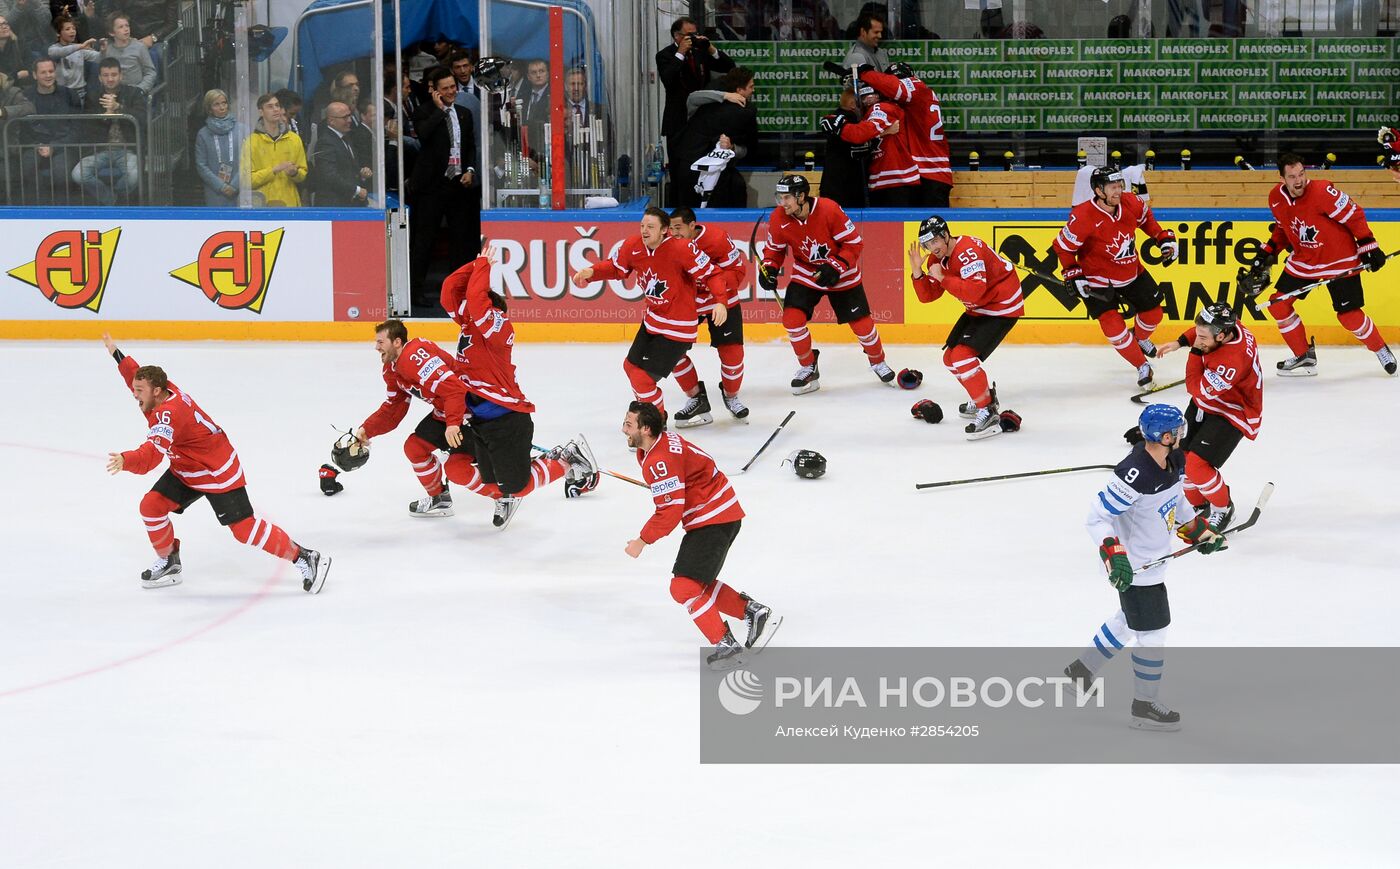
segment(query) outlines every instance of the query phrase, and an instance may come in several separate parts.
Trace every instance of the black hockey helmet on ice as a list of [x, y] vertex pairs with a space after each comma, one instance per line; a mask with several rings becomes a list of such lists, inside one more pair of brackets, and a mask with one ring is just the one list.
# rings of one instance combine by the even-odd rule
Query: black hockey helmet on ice
[[368, 462], [370, 451], [368, 445], [360, 443], [352, 432], [346, 432], [334, 443], [331, 453], [332, 462], [343, 471], [349, 472], [361, 467]]
[[1096, 191], [1101, 189], [1109, 183], [1114, 182], [1124, 183], [1125, 179], [1121, 171], [1113, 167], [1101, 167], [1096, 169], [1091, 173], [1090, 180], [1090, 185], [1091, 189]]
[[1238, 320], [1231, 306], [1218, 302], [1208, 305], [1199, 312], [1195, 319], [1196, 325], [1210, 330], [1212, 334], [1218, 336], [1227, 332], [1231, 335], [1237, 332]]
[[786, 173], [780, 177], [775, 186], [775, 193], [779, 195], [786, 194], [791, 194], [795, 196], [800, 193], [805, 194], [810, 197], [810, 183], [804, 176], [796, 173]]
[[808, 479], [817, 479], [825, 474], [827, 466], [827, 460], [820, 454], [812, 450], [800, 449], [790, 454], [785, 460], [792, 463], [795, 473], [800, 477]]
[[918, 241], [921, 246], [925, 245], [938, 236], [951, 236], [949, 226], [943, 218], [937, 215], [932, 215], [921, 222], [918, 234]]
[[914, 77], [914, 73], [912, 68], [909, 64], [902, 62], [894, 62], [887, 66], [885, 73], [902, 79]]

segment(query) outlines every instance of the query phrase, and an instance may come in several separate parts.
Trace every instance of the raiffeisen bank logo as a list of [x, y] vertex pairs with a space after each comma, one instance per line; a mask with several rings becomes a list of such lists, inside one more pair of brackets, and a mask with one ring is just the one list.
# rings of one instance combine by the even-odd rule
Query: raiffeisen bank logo
[[734, 715], [746, 715], [756, 710], [761, 704], [764, 691], [762, 682], [757, 676], [745, 669], [737, 669], [728, 673], [720, 683], [717, 690], [719, 700], [724, 709]]

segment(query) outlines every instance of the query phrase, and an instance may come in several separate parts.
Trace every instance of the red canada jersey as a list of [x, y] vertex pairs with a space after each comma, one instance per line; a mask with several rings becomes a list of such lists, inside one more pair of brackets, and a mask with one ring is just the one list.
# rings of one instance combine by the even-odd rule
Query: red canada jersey
[[[763, 258], [765, 265], [775, 270], [780, 268], [789, 252], [793, 260], [791, 280], [810, 289], [821, 292], [845, 290], [860, 284], [862, 280], [859, 262], [864, 243], [854, 224], [839, 205], [831, 200], [819, 197], [812, 199], [806, 220], [788, 216], [780, 206], [771, 213]], [[822, 287], [816, 282], [815, 265], [828, 261], [842, 271], [839, 280], [830, 288]]]
[[[913, 281], [918, 300], [926, 303], [934, 301], [947, 291], [962, 302], [969, 313], [980, 316], [1018, 318], [1025, 314], [1020, 279], [1012, 264], [979, 238], [966, 235], [956, 237], [950, 252], [940, 263], [944, 271], [943, 279], [937, 283], [926, 273]], [[925, 269], [933, 258], [930, 254], [925, 261]]]
[[442, 283], [440, 302], [461, 331], [456, 358], [456, 367], [470, 393], [512, 411], [533, 413], [536, 407], [526, 399], [518, 383], [512, 358], [514, 341], [513, 325], [505, 312], [495, 306], [490, 295], [491, 262], [482, 256], [449, 275]]
[[[694, 343], [698, 336], [697, 299], [699, 288], [714, 272], [714, 264], [692, 242], [669, 235], [664, 237], [653, 251], [647, 248], [639, 234], [625, 240], [611, 259], [602, 261], [594, 266], [594, 280], [609, 279], [623, 279], [635, 274], [637, 287], [642, 288], [648, 305], [643, 324], [647, 332], [681, 342]], [[722, 292], [717, 281], [714, 291]]]
[[[894, 102], [882, 101], [869, 106], [860, 123], [842, 125], [839, 135], [843, 141], [858, 145], [874, 140], [868, 172], [868, 187], [872, 190], [919, 184], [920, 173], [904, 133], [905, 111]], [[898, 133], [881, 137], [880, 133], [896, 123], [902, 124]]]
[[688, 532], [703, 526], [739, 521], [745, 514], [729, 481], [708, 454], [673, 432], [663, 432], [649, 450], [636, 450], [637, 458], [643, 470], [643, 479], [650, 489], [657, 510], [638, 535], [645, 543], [651, 544], [666, 536], [679, 524]]
[[[244, 487], [246, 483], [239, 459], [226, 434], [193, 400], [173, 383], [167, 383], [171, 396], [145, 415], [149, 428], [146, 442], [136, 449], [122, 452], [123, 470], [145, 475], [167, 458], [172, 473], [187, 487], [205, 494], [225, 493]], [[132, 357], [126, 356], [119, 362], [119, 369], [129, 389], [139, 365]]]
[[404, 345], [396, 361], [391, 365], [384, 364], [382, 374], [387, 390], [385, 401], [362, 424], [367, 437], [372, 438], [395, 429], [406, 415], [412, 397], [419, 397], [433, 406], [433, 417], [450, 425], [464, 425], [467, 415], [466, 399], [468, 391], [459, 374], [454, 360], [436, 344], [421, 338], [413, 338]]
[[[1255, 337], [1241, 324], [1235, 337], [1209, 353], [1190, 352], [1186, 367], [1186, 383], [1188, 391], [1200, 409], [1225, 418], [1251, 441], [1257, 437], [1262, 419], [1262, 375]], [[1196, 328], [1192, 325], [1181, 337], [1189, 346], [1196, 338]]]
[[1269, 206], [1275, 221], [1272, 237], [1265, 247], [1271, 254], [1283, 249], [1292, 250], [1283, 267], [1286, 273], [1310, 282], [1334, 277], [1361, 268], [1357, 240], [1373, 236], [1361, 206], [1325, 180], [1310, 180], [1298, 199], [1291, 198], [1282, 183], [1270, 193]]
[[1054, 247], [1063, 269], [1081, 268], [1090, 285], [1096, 287], [1121, 287], [1131, 283], [1144, 270], [1135, 246], [1135, 232], [1141, 228], [1151, 239], [1160, 240], [1167, 234], [1155, 219], [1148, 204], [1134, 193], [1124, 191], [1118, 208], [1110, 212], [1101, 207], [1096, 200], [1084, 201], [1072, 209], [1068, 221], [1055, 240]]
[[919, 171], [920, 177], [952, 185], [953, 179], [950, 162], [950, 149], [942, 128], [941, 103], [927, 84], [917, 77], [901, 78], [872, 70], [863, 73], [860, 78], [888, 100], [892, 100], [904, 109], [904, 120], [899, 135], [903, 137]]
[[733, 308], [740, 304], [738, 291], [746, 276], [746, 264], [738, 249], [727, 232], [715, 226], [697, 225], [697, 236], [690, 241], [710, 260], [716, 271], [704, 281], [697, 296], [697, 309], [699, 314], [710, 314], [717, 304], [710, 287], [720, 284], [723, 288], [722, 293], [728, 297], [726, 307]]

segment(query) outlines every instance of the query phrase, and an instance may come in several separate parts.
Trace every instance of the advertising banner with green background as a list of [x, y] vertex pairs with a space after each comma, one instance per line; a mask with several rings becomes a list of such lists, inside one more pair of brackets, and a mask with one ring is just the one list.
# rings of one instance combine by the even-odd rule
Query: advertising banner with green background
[[[1280, 130], [1364, 130], [1394, 119], [1400, 97], [1400, 40], [1383, 38], [1300, 38], [1296, 39], [1014, 40], [945, 40], [886, 43], [892, 57], [908, 64], [940, 96], [947, 128], [974, 133], [1002, 132], [1147, 130], [1160, 132], [1265, 127]], [[841, 61], [849, 42], [743, 42], [719, 44], [738, 62], [754, 70], [759, 89], [760, 127], [765, 132], [813, 132], [821, 116], [835, 110], [840, 80], [822, 69], [822, 61]]]

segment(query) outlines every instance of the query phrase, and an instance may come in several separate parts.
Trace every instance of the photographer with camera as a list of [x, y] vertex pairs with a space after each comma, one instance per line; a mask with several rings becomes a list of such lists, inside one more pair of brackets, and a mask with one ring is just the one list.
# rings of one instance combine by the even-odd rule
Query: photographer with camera
[[[727, 73], [737, 65], [724, 52], [720, 51], [705, 37], [700, 35], [698, 24], [690, 17], [679, 17], [671, 25], [672, 45], [663, 47], [656, 55], [656, 66], [665, 90], [661, 132], [666, 137], [668, 154], [674, 155], [679, 142], [679, 134], [687, 122], [686, 100], [691, 93], [709, 86], [712, 75]], [[672, 156], [672, 188], [668, 193], [668, 206], [674, 206], [675, 189], [680, 169]]]

